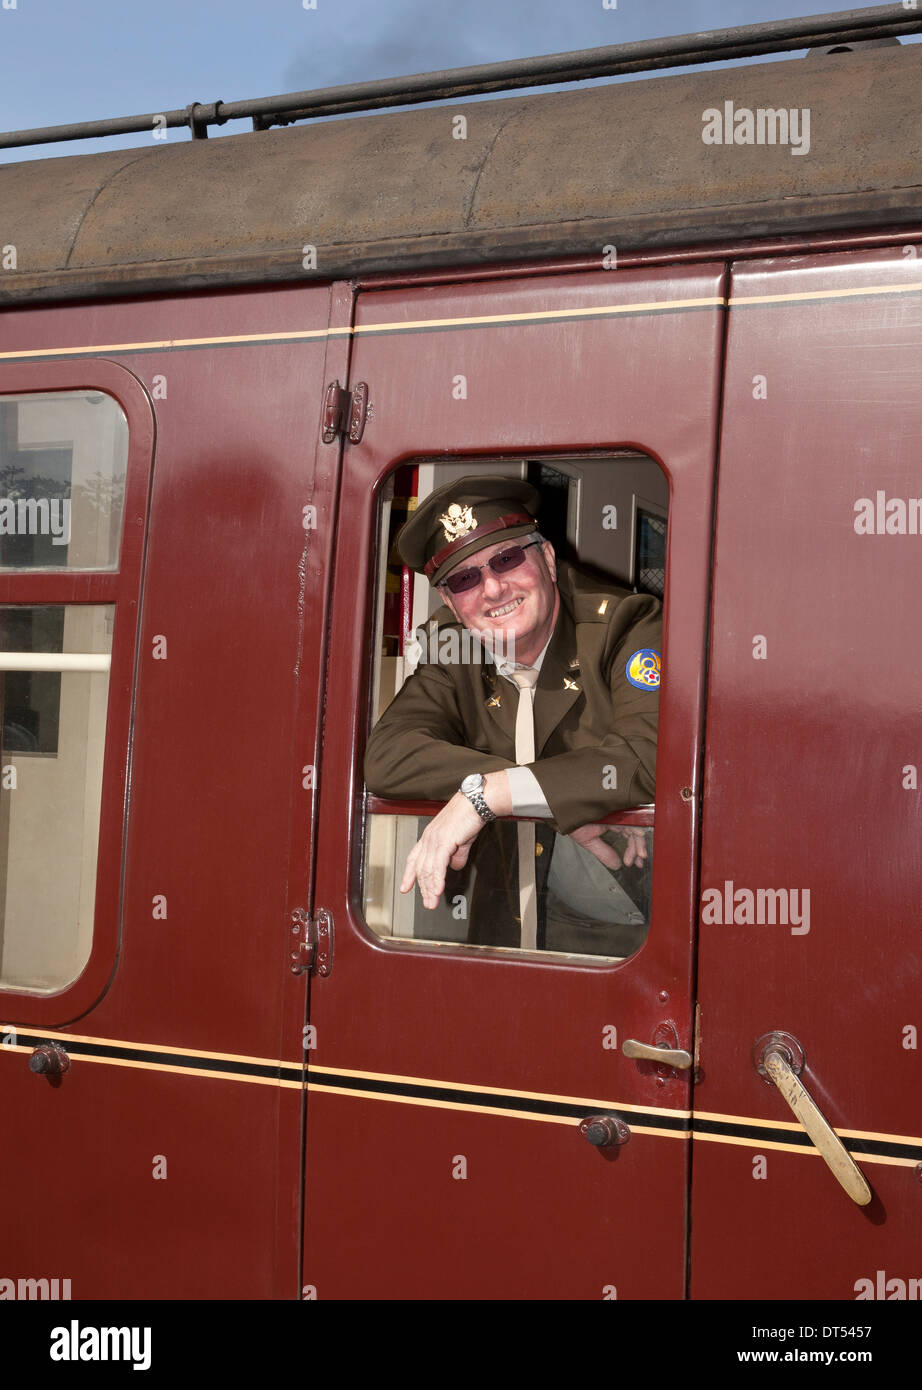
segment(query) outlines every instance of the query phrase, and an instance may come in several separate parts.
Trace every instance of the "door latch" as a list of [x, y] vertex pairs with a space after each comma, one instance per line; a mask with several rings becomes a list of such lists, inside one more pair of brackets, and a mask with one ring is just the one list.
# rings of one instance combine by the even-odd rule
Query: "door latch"
[[323, 909], [319, 909], [312, 915], [299, 908], [291, 912], [292, 934], [298, 939], [290, 953], [290, 973], [297, 975], [307, 972], [324, 977], [329, 975], [332, 967], [333, 949], [333, 920], [331, 914]]

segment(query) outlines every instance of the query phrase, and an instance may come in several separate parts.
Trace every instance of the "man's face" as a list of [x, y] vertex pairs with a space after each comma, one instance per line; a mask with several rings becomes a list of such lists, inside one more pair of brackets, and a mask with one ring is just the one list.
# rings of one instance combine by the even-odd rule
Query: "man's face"
[[487, 639], [501, 639], [505, 646], [514, 641], [514, 659], [521, 664], [531, 664], [537, 657], [552, 633], [559, 608], [554, 550], [549, 542], [530, 545], [525, 551], [525, 559], [521, 565], [501, 576], [496, 575], [487, 563], [491, 557], [513, 546], [526, 544], [528, 536], [495, 543], [464, 558], [452, 572], [460, 572], [473, 566], [482, 566], [480, 585], [456, 595], [444, 586], [440, 590], [442, 597], [465, 627]]

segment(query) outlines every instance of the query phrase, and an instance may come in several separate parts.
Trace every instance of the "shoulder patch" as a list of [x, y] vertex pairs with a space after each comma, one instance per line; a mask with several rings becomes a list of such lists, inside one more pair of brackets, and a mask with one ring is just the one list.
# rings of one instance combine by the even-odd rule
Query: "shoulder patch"
[[660, 687], [661, 663], [660, 653], [650, 648], [642, 648], [633, 653], [628, 659], [625, 670], [626, 677], [630, 683], [638, 689], [647, 690], [654, 690]]

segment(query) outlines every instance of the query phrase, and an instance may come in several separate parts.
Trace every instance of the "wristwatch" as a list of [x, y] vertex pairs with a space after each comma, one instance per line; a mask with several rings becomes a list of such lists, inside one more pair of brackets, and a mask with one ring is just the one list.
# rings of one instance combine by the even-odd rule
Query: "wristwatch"
[[481, 794], [486, 780], [482, 773], [474, 773], [465, 777], [460, 786], [461, 793], [467, 797], [485, 824], [497, 819]]

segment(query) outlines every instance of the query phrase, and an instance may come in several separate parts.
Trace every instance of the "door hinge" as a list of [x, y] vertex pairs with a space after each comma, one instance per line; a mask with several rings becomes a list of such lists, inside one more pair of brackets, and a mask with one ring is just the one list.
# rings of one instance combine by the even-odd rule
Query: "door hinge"
[[330, 975], [333, 955], [333, 920], [331, 914], [323, 909], [318, 909], [313, 916], [302, 909], [296, 909], [291, 913], [292, 935], [298, 939], [290, 953], [291, 974], [298, 975], [306, 971], [324, 977]]
[[323, 415], [322, 439], [325, 444], [333, 443], [338, 435], [346, 436], [353, 443], [359, 443], [362, 438], [368, 414], [368, 387], [366, 382], [357, 382], [351, 392], [340, 386], [339, 380], [335, 380], [327, 387]]

